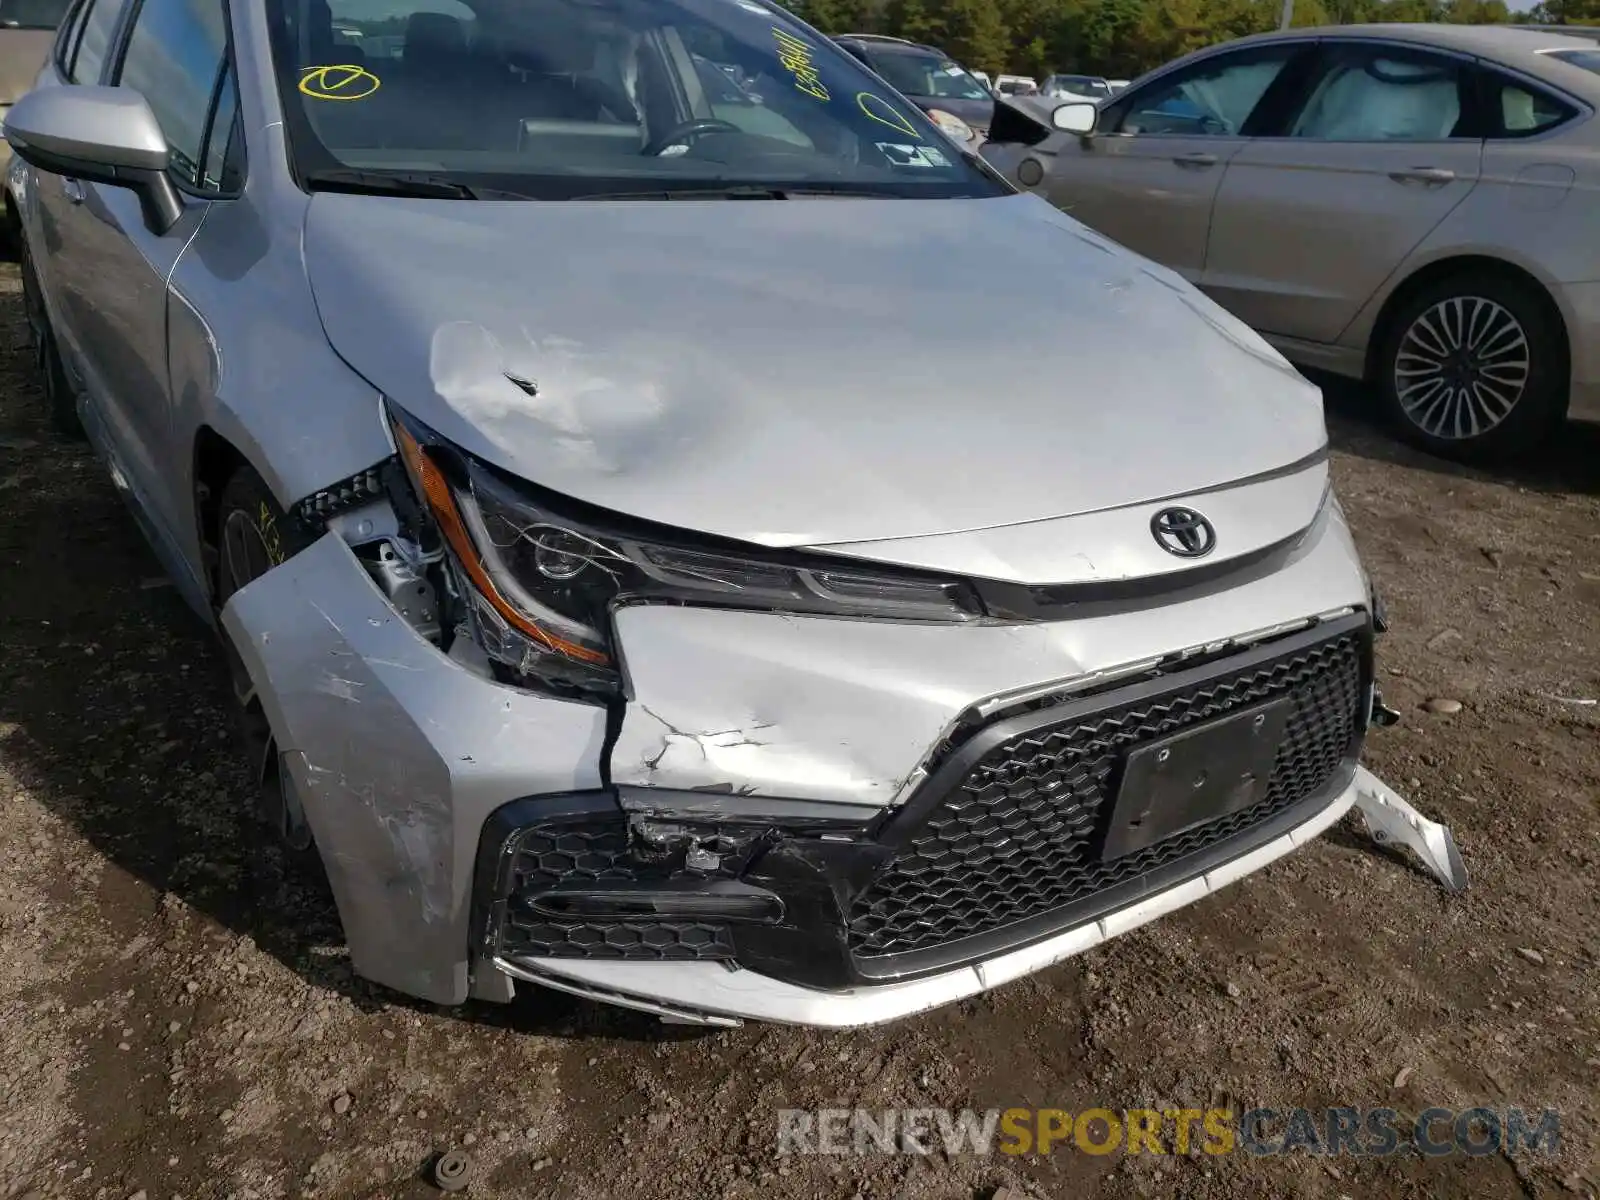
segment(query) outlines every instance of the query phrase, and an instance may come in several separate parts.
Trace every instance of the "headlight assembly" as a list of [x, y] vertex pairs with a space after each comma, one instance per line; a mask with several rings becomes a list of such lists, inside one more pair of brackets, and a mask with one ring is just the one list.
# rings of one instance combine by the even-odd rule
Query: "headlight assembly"
[[391, 407], [392, 426], [408, 475], [445, 544], [475, 636], [489, 658], [521, 676], [582, 687], [610, 689], [617, 679], [610, 615], [619, 606], [646, 601], [905, 621], [964, 623], [981, 619], [985, 611], [973, 588], [961, 580], [884, 570], [865, 571], [818, 556], [799, 556], [732, 544], [725, 550], [711, 539], [627, 529], [627, 519], [577, 513], [578, 505], [545, 499], [533, 488], [452, 447]]
[[976, 133], [965, 121], [944, 110], [929, 110], [927, 114], [936, 126], [957, 142], [968, 143], [976, 141]]

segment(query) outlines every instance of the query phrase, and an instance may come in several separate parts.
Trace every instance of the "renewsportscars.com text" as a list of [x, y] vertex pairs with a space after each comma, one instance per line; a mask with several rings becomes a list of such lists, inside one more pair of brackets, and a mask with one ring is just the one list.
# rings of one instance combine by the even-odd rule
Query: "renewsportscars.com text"
[[1371, 1157], [1413, 1153], [1430, 1157], [1529, 1153], [1556, 1154], [1560, 1141], [1560, 1115], [1554, 1110], [1431, 1107], [1410, 1115], [1391, 1108], [1315, 1108], [1249, 1109], [1055, 1109], [787, 1109], [778, 1111], [778, 1153], [836, 1155], [922, 1154], [1023, 1156], [1067, 1152], [1090, 1154], [1189, 1154], [1270, 1156], [1294, 1153]]

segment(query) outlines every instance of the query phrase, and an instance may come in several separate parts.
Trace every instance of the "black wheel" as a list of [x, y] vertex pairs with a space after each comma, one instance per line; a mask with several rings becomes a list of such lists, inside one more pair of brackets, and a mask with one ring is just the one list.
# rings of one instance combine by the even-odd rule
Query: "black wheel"
[[[309, 540], [288, 520], [260, 476], [250, 467], [240, 467], [222, 490], [214, 536], [217, 555], [216, 607], [219, 613], [234, 594], [303, 548]], [[273, 831], [291, 857], [308, 865], [314, 857], [313, 838], [291, 780], [280, 770], [277, 746], [270, 723], [241, 657], [224, 630], [221, 640], [240, 717], [246, 754], [259, 785], [259, 816]]]
[[25, 310], [34, 352], [35, 365], [40, 374], [52, 426], [61, 435], [73, 440], [84, 440], [85, 433], [77, 411], [76, 395], [67, 374], [47, 311], [33, 261], [25, 240], [19, 238], [22, 285]]
[[1568, 364], [1560, 315], [1548, 298], [1531, 285], [1492, 274], [1466, 273], [1433, 283], [1408, 299], [1393, 315], [1381, 347], [1376, 382], [1402, 437], [1433, 454], [1461, 461], [1494, 461], [1530, 451], [1551, 435], [1565, 417], [1568, 397]]

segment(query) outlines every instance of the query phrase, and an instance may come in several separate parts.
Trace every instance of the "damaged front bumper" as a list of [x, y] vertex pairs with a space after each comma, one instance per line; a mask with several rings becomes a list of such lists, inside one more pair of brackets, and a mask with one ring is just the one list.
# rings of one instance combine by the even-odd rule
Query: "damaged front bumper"
[[1066, 928], [1043, 939], [982, 961], [907, 981], [869, 983], [828, 990], [805, 986], [729, 962], [685, 960], [650, 962], [495, 955], [494, 964], [516, 978], [612, 1004], [652, 1013], [675, 1023], [737, 1026], [743, 1019], [837, 1028], [884, 1023], [967, 999], [1080, 954], [1105, 941], [1189, 905], [1258, 870], [1321, 835], [1352, 808], [1386, 789], [1362, 767], [1342, 790], [1316, 812], [1246, 852], [1188, 878], [1161, 886], [1140, 900], [1097, 916], [1069, 922]]
[[[357, 973], [437, 1003], [509, 998], [518, 979], [688, 1021], [726, 1023], [744, 1018], [849, 1026], [893, 1019], [997, 986], [1197, 899], [1286, 853], [1373, 796], [1400, 803], [1356, 764], [1373, 708], [1371, 613], [1342, 516], [1333, 510], [1289, 558], [1252, 577], [1143, 605], [1086, 605], [1058, 622], [960, 629], [645, 605], [616, 614], [630, 697], [614, 710], [497, 684], [446, 656], [398, 614], [347, 545], [332, 533], [233, 596], [222, 620], [255, 682], [329, 875]], [[1143, 749], [1148, 768], [1185, 763], [1187, 739], [1225, 725], [1230, 732], [1209, 734], [1242, 784], [1204, 788], [1205, 819], [1173, 823], [1125, 805], [1120, 775]], [[1241, 613], [1262, 616], [1250, 638], [1237, 638]], [[1177, 627], [1189, 649], [1168, 654]]]

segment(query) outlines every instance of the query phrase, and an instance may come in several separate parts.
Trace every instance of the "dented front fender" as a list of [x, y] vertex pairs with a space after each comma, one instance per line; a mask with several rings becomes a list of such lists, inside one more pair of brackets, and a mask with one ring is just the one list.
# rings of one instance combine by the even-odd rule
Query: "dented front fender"
[[440, 1004], [461, 1003], [468, 995], [472, 876], [480, 831], [492, 811], [524, 796], [598, 788], [607, 716], [602, 708], [541, 697], [491, 682], [452, 662], [395, 613], [344, 541], [332, 533], [237, 593], [223, 611], [223, 626], [245, 662], [302, 800], [335, 896], [355, 971], [364, 977]]

